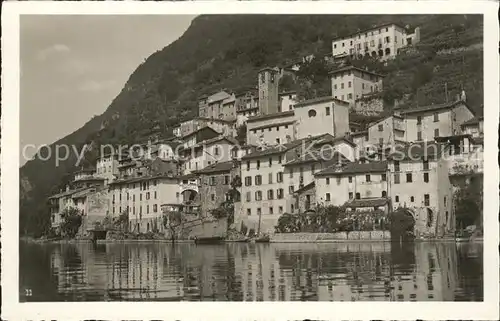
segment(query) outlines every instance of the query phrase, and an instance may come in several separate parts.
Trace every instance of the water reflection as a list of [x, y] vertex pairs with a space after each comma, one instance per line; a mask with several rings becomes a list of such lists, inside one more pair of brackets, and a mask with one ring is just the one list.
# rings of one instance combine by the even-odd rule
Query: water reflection
[[462, 245], [448, 244], [418, 243], [414, 245], [404, 245], [384, 243], [364, 244], [230, 244], [209, 246], [157, 244], [116, 244], [98, 245], [86, 244], [42, 245], [21, 243], [20, 263], [20, 287], [21, 301], [167, 301], [191, 300], [200, 301], [368, 301], [437, 301], [466, 300], [481, 301], [483, 297], [482, 256], [482, 245], [466, 244]]

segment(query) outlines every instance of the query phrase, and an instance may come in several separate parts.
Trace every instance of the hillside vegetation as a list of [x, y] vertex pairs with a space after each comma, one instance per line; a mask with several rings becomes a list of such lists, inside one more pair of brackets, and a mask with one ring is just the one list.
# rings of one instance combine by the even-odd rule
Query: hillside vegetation
[[[94, 147], [86, 156], [85, 165], [95, 162], [99, 145], [104, 143], [131, 144], [155, 131], [163, 135], [169, 135], [174, 124], [197, 115], [197, 96], [224, 88], [231, 89], [255, 85], [257, 71], [264, 66], [285, 65], [311, 53], [322, 54], [331, 52], [331, 39], [386, 22], [396, 22], [413, 27], [421, 26], [421, 42], [414, 51], [403, 54], [385, 66], [373, 61], [354, 62], [386, 74], [384, 97], [389, 102], [402, 99], [407, 107], [445, 101], [444, 82], [448, 82], [448, 92], [457, 94], [463, 84], [470, 104], [480, 112], [483, 86], [482, 17], [467, 15], [362, 16], [308, 15], [210, 15], [197, 17], [182, 37], [168, 46], [152, 54], [132, 74], [123, 89], [102, 115], [93, 118], [82, 127], [54, 144], [75, 145], [80, 148], [87, 143]], [[71, 158], [56, 167], [54, 162], [44, 162], [36, 159], [28, 162], [20, 170], [21, 182], [20, 233], [39, 235], [49, 226], [49, 215], [46, 206], [46, 197], [64, 186], [68, 182], [76, 160]], [[328, 88], [329, 84], [322, 80], [318, 87]]]

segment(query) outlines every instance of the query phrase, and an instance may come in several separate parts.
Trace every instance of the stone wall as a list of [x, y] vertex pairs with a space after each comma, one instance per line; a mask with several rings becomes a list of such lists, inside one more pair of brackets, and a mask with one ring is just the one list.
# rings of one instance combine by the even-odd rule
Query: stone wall
[[272, 235], [271, 242], [281, 243], [294, 242], [300, 243], [301, 242], [317, 242], [356, 241], [390, 241], [391, 236], [389, 231], [364, 231], [358, 232], [355, 231], [351, 232], [322, 233], [279, 233]]

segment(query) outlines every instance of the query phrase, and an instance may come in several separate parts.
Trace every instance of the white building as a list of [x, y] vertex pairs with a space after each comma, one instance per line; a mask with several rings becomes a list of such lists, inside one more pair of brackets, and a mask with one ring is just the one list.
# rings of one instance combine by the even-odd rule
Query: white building
[[345, 36], [333, 39], [332, 44], [332, 53], [334, 57], [338, 56], [342, 56], [354, 58], [361, 58], [367, 56], [375, 57], [381, 60], [386, 60], [395, 57], [401, 48], [417, 43], [420, 39], [420, 31], [417, 26], [413, 34], [409, 34], [405, 27], [392, 23], [386, 24], [374, 27]]

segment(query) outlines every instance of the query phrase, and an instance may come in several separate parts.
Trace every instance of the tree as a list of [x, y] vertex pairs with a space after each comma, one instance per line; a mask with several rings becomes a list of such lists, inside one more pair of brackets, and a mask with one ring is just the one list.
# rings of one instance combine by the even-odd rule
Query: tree
[[456, 220], [458, 226], [464, 228], [470, 225], [474, 225], [480, 217], [480, 210], [482, 206], [482, 200], [479, 188], [475, 188], [471, 183], [464, 188], [459, 189], [455, 194], [454, 200]]
[[164, 227], [169, 229], [170, 230], [172, 242], [174, 242], [176, 238], [177, 232], [177, 228], [180, 227], [182, 232], [183, 224], [183, 217], [181, 212], [179, 211], [167, 211], [163, 217], [163, 223]]
[[113, 219], [113, 225], [117, 228], [123, 231], [128, 231], [129, 229], [129, 214], [127, 210], [125, 210], [116, 218]]
[[62, 222], [60, 226], [61, 230], [61, 234], [65, 236], [70, 238], [74, 238], [78, 232], [79, 229], [82, 223], [81, 211], [74, 207], [70, 207], [65, 209], [61, 214]]

